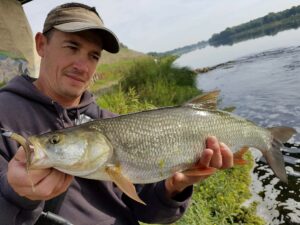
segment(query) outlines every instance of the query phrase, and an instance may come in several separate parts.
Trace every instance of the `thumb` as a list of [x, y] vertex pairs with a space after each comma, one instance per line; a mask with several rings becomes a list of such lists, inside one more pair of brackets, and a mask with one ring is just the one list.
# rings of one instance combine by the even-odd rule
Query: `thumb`
[[16, 161], [20, 162], [21, 163], [26, 163], [26, 157], [24, 148], [21, 146], [17, 151], [13, 159]]
[[183, 174], [184, 173], [177, 172], [171, 177], [167, 179], [166, 178], [165, 185], [166, 189], [169, 196], [171, 196], [171, 197], [180, 192], [184, 190], [187, 186], [191, 185], [191, 183], [188, 178], [188, 177]]

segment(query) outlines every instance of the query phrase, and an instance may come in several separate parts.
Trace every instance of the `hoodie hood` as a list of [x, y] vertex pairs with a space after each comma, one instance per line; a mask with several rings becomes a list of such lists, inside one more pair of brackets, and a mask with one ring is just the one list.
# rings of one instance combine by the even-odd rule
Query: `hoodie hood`
[[64, 123], [63, 128], [68, 126], [73, 125], [75, 120], [80, 120], [80, 115], [84, 114], [92, 118], [98, 117], [101, 113], [99, 109], [95, 103], [93, 95], [89, 92], [85, 91], [78, 106], [70, 108], [65, 108], [38, 90], [32, 83], [37, 79], [32, 78], [27, 75], [20, 75], [22, 76], [17, 76], [12, 79], [7, 85], [0, 89], [0, 93], [5, 92], [9, 92], [31, 101], [41, 104], [49, 110], [57, 112], [58, 115]]
[[32, 101], [43, 103], [41, 104], [51, 105], [51, 99], [45, 95], [40, 92], [33, 84], [33, 82], [37, 79], [33, 78], [32, 78], [27, 75], [20, 75], [22, 76], [17, 76], [10, 80], [7, 85], [0, 89], [0, 93], [3, 92], [10, 92], [27, 99], [34, 100]]

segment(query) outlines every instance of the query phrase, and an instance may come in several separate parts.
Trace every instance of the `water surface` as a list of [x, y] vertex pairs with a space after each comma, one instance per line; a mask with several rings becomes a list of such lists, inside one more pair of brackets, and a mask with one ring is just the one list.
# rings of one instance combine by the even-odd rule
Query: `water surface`
[[230, 61], [246, 56], [254, 54], [258, 52], [266, 51], [278, 48], [290, 47], [291, 46], [296, 46], [300, 44], [300, 29], [295, 30], [289, 30], [279, 33], [275, 36], [265, 36], [257, 39], [253, 39], [235, 44], [231, 46], [221, 46], [217, 47], [209, 46], [205, 47], [205, 48], [193, 51], [187, 54], [182, 55], [177, 61], [176, 59], [176, 64], [185, 66], [187, 65], [195, 69], [196, 68], [210, 67], [226, 62]]
[[[197, 87], [202, 90], [209, 91], [217, 89], [221, 90], [220, 96], [221, 100], [220, 107], [236, 106], [234, 113], [251, 120], [264, 127], [283, 126], [288, 126], [293, 127], [300, 133], [300, 30], [292, 30], [294, 31], [281, 32], [279, 37], [265, 37], [260, 40], [258, 39], [249, 41], [230, 47], [221, 47], [217, 50], [207, 49], [200, 53], [201, 50], [186, 55], [178, 59], [177, 63], [181, 64], [190, 58], [189, 63], [183, 64], [196, 68], [214, 65], [232, 60], [234, 61], [204, 74], [198, 75], [197, 82]], [[289, 184], [284, 184], [275, 177], [269, 167], [261, 158], [260, 152], [256, 150], [254, 155], [256, 159], [256, 165], [252, 173], [253, 181], [251, 188], [254, 197], [249, 201], [260, 200], [260, 205], [258, 206], [259, 214], [268, 221], [270, 225], [284, 224], [293, 225], [300, 224], [300, 134], [296, 134], [289, 142], [293, 147], [283, 149], [287, 169], [289, 176]], [[249, 50], [240, 53], [242, 47]]]

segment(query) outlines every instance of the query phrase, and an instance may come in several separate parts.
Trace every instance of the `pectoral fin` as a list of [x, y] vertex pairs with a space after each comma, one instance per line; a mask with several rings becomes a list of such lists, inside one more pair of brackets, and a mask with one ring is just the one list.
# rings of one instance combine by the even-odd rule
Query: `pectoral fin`
[[243, 157], [245, 153], [249, 150], [249, 147], [242, 147], [240, 150], [234, 153], [234, 165], [243, 165], [247, 164], [247, 162]]
[[191, 168], [187, 170], [183, 171], [183, 175], [184, 174], [187, 176], [208, 176], [214, 174], [217, 170], [216, 168], [210, 167], [204, 168], [194, 167], [192, 168]]
[[183, 104], [183, 106], [188, 106], [200, 108], [212, 109], [216, 109], [217, 107], [217, 99], [219, 95], [220, 91], [219, 90], [215, 90], [196, 97]]
[[122, 169], [118, 166], [109, 166], [105, 169], [107, 174], [109, 175], [111, 179], [120, 189], [122, 191], [128, 196], [134, 200], [142, 204], [146, 205], [146, 203], [140, 199], [140, 198], [137, 194], [135, 187], [132, 183], [132, 182], [122, 175], [121, 170]]

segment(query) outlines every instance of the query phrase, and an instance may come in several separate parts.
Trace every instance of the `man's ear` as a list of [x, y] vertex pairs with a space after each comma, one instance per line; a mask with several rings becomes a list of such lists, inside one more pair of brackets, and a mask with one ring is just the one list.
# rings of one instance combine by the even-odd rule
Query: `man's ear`
[[44, 56], [45, 48], [45, 47], [47, 43], [47, 39], [42, 33], [38, 32], [35, 37], [35, 40], [36, 50], [39, 56], [42, 57]]

